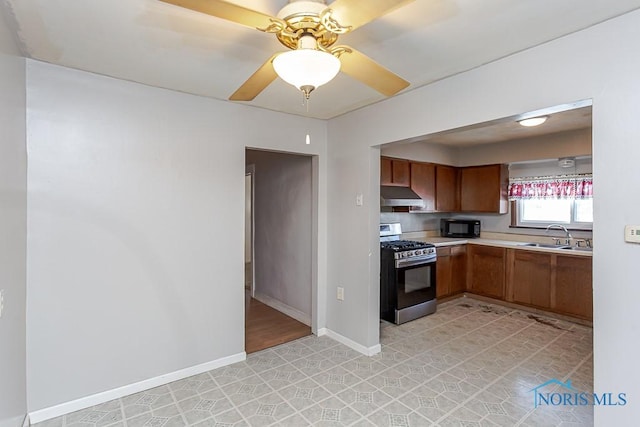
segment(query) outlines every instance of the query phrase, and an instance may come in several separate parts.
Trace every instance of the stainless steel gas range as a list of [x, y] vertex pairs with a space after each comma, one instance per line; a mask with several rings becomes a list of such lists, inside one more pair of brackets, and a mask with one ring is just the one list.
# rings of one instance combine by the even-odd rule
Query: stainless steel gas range
[[380, 282], [380, 318], [396, 324], [404, 323], [435, 312], [437, 307], [436, 292], [436, 250], [434, 244], [405, 240], [401, 240], [401, 226], [398, 222], [391, 224], [380, 224], [381, 257]]

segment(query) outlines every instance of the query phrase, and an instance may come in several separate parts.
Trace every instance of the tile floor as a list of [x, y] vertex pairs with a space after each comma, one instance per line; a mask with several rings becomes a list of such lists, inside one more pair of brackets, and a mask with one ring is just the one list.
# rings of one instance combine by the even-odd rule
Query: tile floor
[[534, 410], [533, 388], [553, 378], [563, 382], [570, 379], [575, 390], [592, 392], [592, 330], [587, 327], [465, 298], [439, 306], [436, 314], [400, 326], [381, 324], [382, 352], [374, 357], [366, 357], [329, 338], [312, 336], [249, 355], [246, 361], [212, 371], [41, 423], [37, 427], [89, 427], [264, 426], [582, 426], [593, 425], [593, 407], [564, 407], [540, 406]]

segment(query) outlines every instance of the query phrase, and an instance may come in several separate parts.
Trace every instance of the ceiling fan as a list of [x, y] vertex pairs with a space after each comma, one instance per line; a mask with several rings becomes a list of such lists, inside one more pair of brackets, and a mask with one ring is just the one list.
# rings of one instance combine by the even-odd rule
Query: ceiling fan
[[339, 35], [352, 31], [414, 0], [336, 0], [328, 6], [324, 0], [291, 0], [275, 17], [222, 0], [159, 0], [161, 1], [224, 19], [268, 33], [274, 33], [281, 44], [291, 50], [274, 54], [238, 89], [228, 99], [236, 101], [251, 101], [279, 76], [302, 91], [307, 100], [314, 89], [334, 78], [340, 71], [360, 81], [386, 96], [391, 96], [409, 86], [408, 82], [355, 49], [344, 45], [336, 45]]

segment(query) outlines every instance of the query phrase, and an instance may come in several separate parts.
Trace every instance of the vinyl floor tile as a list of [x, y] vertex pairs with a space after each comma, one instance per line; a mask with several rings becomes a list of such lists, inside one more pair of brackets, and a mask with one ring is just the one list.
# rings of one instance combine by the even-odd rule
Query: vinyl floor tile
[[557, 380], [544, 390], [551, 392], [561, 389], [559, 384], [571, 380], [572, 388], [589, 393], [593, 392], [593, 340], [591, 328], [569, 322], [467, 298], [462, 298], [439, 305], [437, 313], [399, 326], [381, 322], [380, 332], [382, 352], [372, 357], [364, 356], [326, 336], [321, 337], [309, 336], [273, 348], [250, 354], [247, 360], [39, 423], [35, 427], [75, 427], [290, 426], [441, 426], [593, 426], [593, 407], [568, 406], [564, 407], [534, 406], [534, 389], [550, 380]]

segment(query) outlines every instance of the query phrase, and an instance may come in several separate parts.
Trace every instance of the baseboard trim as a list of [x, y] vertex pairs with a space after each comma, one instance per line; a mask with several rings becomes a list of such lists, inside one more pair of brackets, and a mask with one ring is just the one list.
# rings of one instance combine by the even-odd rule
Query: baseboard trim
[[30, 412], [28, 416], [33, 424], [44, 421], [120, 398], [179, 380], [215, 369], [246, 360], [246, 353], [243, 352], [233, 355], [183, 369], [138, 382], [77, 399], [50, 407]]
[[259, 301], [267, 305], [308, 326], [311, 326], [311, 319], [309, 315], [278, 300], [263, 294], [256, 292], [254, 298]]
[[354, 350], [367, 356], [372, 356], [377, 354], [381, 352], [381, 345], [379, 344], [370, 347], [366, 347], [330, 329], [326, 328], [320, 328], [317, 332], [317, 336], [321, 336], [325, 335], [353, 349]]

